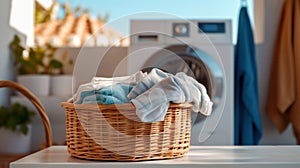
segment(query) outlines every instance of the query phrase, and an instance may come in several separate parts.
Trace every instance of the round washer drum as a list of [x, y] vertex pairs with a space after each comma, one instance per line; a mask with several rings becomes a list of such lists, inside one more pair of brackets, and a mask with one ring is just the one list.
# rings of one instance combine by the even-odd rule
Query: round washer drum
[[221, 98], [222, 98], [224, 85], [224, 74], [221, 67], [218, 64], [212, 57], [203, 51], [196, 48], [185, 45], [172, 45], [160, 50], [152, 55], [144, 64], [143, 68], [149, 70], [154, 67], [159, 68], [167, 72], [174, 74], [178, 72], [184, 72], [188, 75], [196, 79], [197, 81], [205, 86], [208, 94], [212, 100], [214, 104], [215, 109], [219, 103]]

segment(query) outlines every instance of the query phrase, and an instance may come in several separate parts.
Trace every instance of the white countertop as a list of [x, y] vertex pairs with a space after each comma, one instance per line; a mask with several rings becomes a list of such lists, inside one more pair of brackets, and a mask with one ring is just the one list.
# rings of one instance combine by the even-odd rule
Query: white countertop
[[267, 168], [300, 168], [300, 146], [192, 146], [189, 152], [186, 156], [177, 159], [159, 160], [132, 162], [119, 162], [97, 161], [93, 161], [77, 159], [72, 157], [68, 154], [66, 146], [53, 146], [25, 157], [10, 164], [10, 168], [81, 168], [83, 167], [90, 168], [149, 168], [158, 167], [163, 168], [176, 167], [219, 168], [217, 167], [227, 168], [231, 167], [246, 168], [262, 167]]

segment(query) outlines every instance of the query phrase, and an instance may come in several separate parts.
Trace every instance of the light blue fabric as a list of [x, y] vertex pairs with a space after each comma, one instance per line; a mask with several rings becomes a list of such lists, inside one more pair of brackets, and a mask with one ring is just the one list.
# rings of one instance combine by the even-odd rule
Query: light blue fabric
[[81, 98], [78, 104], [118, 104], [129, 103], [130, 101], [127, 97], [127, 95], [131, 90], [133, 87], [127, 84], [123, 84], [119, 83], [121, 84], [117, 84], [105, 87], [102, 88], [97, 90], [87, 91], [81, 92], [80, 96]]
[[139, 95], [143, 93], [149, 89], [157, 83], [171, 75], [171, 74], [163, 72], [162, 70], [155, 68], [153, 68], [149, 74], [147, 76], [137, 83], [136, 87], [134, 87], [128, 95], [127, 97], [130, 99], [134, 99], [135, 98]]
[[[167, 111], [170, 102], [179, 103], [190, 102], [194, 102], [193, 109], [196, 112], [201, 112], [206, 115], [210, 115], [212, 107], [212, 103], [206, 93], [206, 90], [204, 86], [200, 84], [194, 79], [190, 77], [183, 73], [178, 73], [176, 76], [170, 75], [166, 78], [162, 80], [154, 85], [149, 89], [130, 101], [135, 105], [136, 109], [136, 113], [139, 118], [144, 122], [155, 122], [164, 120], [164, 117]], [[144, 89], [144, 85], [137, 84], [134, 89], [136, 90], [140, 90], [138, 87], [142, 86]], [[141, 81], [142, 84], [146, 82]], [[205, 109], [207, 111], [200, 111]]]
[[[93, 77], [90, 83], [81, 84], [78, 88], [76, 92], [70, 100], [67, 101], [70, 102], [75, 102], [73, 103], [78, 104], [82, 103], [81, 93], [85, 92], [90, 95], [94, 93], [95, 91], [105, 87], [109, 87], [113, 85], [120, 84], [120, 83], [134, 86], [135, 85], [136, 85], [138, 81], [142, 80], [147, 74], [148, 73], [144, 73], [141, 71], [139, 71], [129, 76], [115, 77], [110, 78], [104, 77]], [[89, 98], [87, 98], [87, 100], [90, 99], [92, 102], [93, 98], [91, 97]], [[93, 93], [87, 92], [85, 91], [90, 91]], [[94, 99], [96, 102], [96, 97]]]
[[235, 126], [235, 145], [254, 145], [258, 144], [261, 138], [262, 134], [262, 128], [260, 116], [258, 94], [257, 70], [256, 69], [255, 47], [252, 30], [246, 7], [242, 7], [240, 11], [238, 33], [238, 37], [235, 52], [235, 114], [234, 120]]

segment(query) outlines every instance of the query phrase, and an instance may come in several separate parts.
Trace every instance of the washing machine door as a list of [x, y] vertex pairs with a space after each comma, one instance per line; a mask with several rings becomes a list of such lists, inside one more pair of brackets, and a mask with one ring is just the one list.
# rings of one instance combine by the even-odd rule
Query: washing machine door
[[[178, 72], [184, 72], [188, 75], [194, 78], [205, 86], [210, 97], [213, 103], [213, 110], [211, 119], [208, 123], [206, 117], [199, 113], [192, 113], [192, 125], [201, 124], [202, 129], [204, 129], [211, 134], [217, 126], [217, 123], [220, 119], [222, 114], [216, 114], [215, 110], [221, 104], [220, 101], [224, 100], [225, 76], [221, 66], [213, 57], [202, 50], [201, 49], [185, 45], [172, 45], [163, 49], [162, 49], [151, 56], [145, 63], [143, 67], [147, 71], [154, 67], [159, 68], [170, 73], [175, 74]], [[202, 138], [203, 140], [208, 138], [209, 135], [205, 134]]]
[[224, 82], [224, 73], [221, 66], [217, 62], [213, 57], [202, 50], [197, 48], [185, 45], [173, 45], [160, 50], [152, 55], [145, 63], [143, 67], [144, 71], [150, 71], [154, 67], [159, 68], [167, 72], [174, 74], [178, 72], [184, 72], [188, 75], [194, 78], [199, 82], [205, 86], [208, 94], [214, 103], [214, 106], [217, 106], [223, 94]]

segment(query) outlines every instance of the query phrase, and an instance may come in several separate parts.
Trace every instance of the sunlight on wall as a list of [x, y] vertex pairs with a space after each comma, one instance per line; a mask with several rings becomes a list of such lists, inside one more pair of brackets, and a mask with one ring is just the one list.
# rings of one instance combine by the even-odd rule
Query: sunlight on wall
[[12, 0], [11, 3], [11, 7], [12, 7], [10, 12], [9, 25], [15, 29], [19, 32], [24, 34], [25, 36], [26, 34], [26, 45], [32, 46], [34, 43], [33, 37], [34, 27], [34, 1], [32, 0], [27, 1], [21, 0]]

